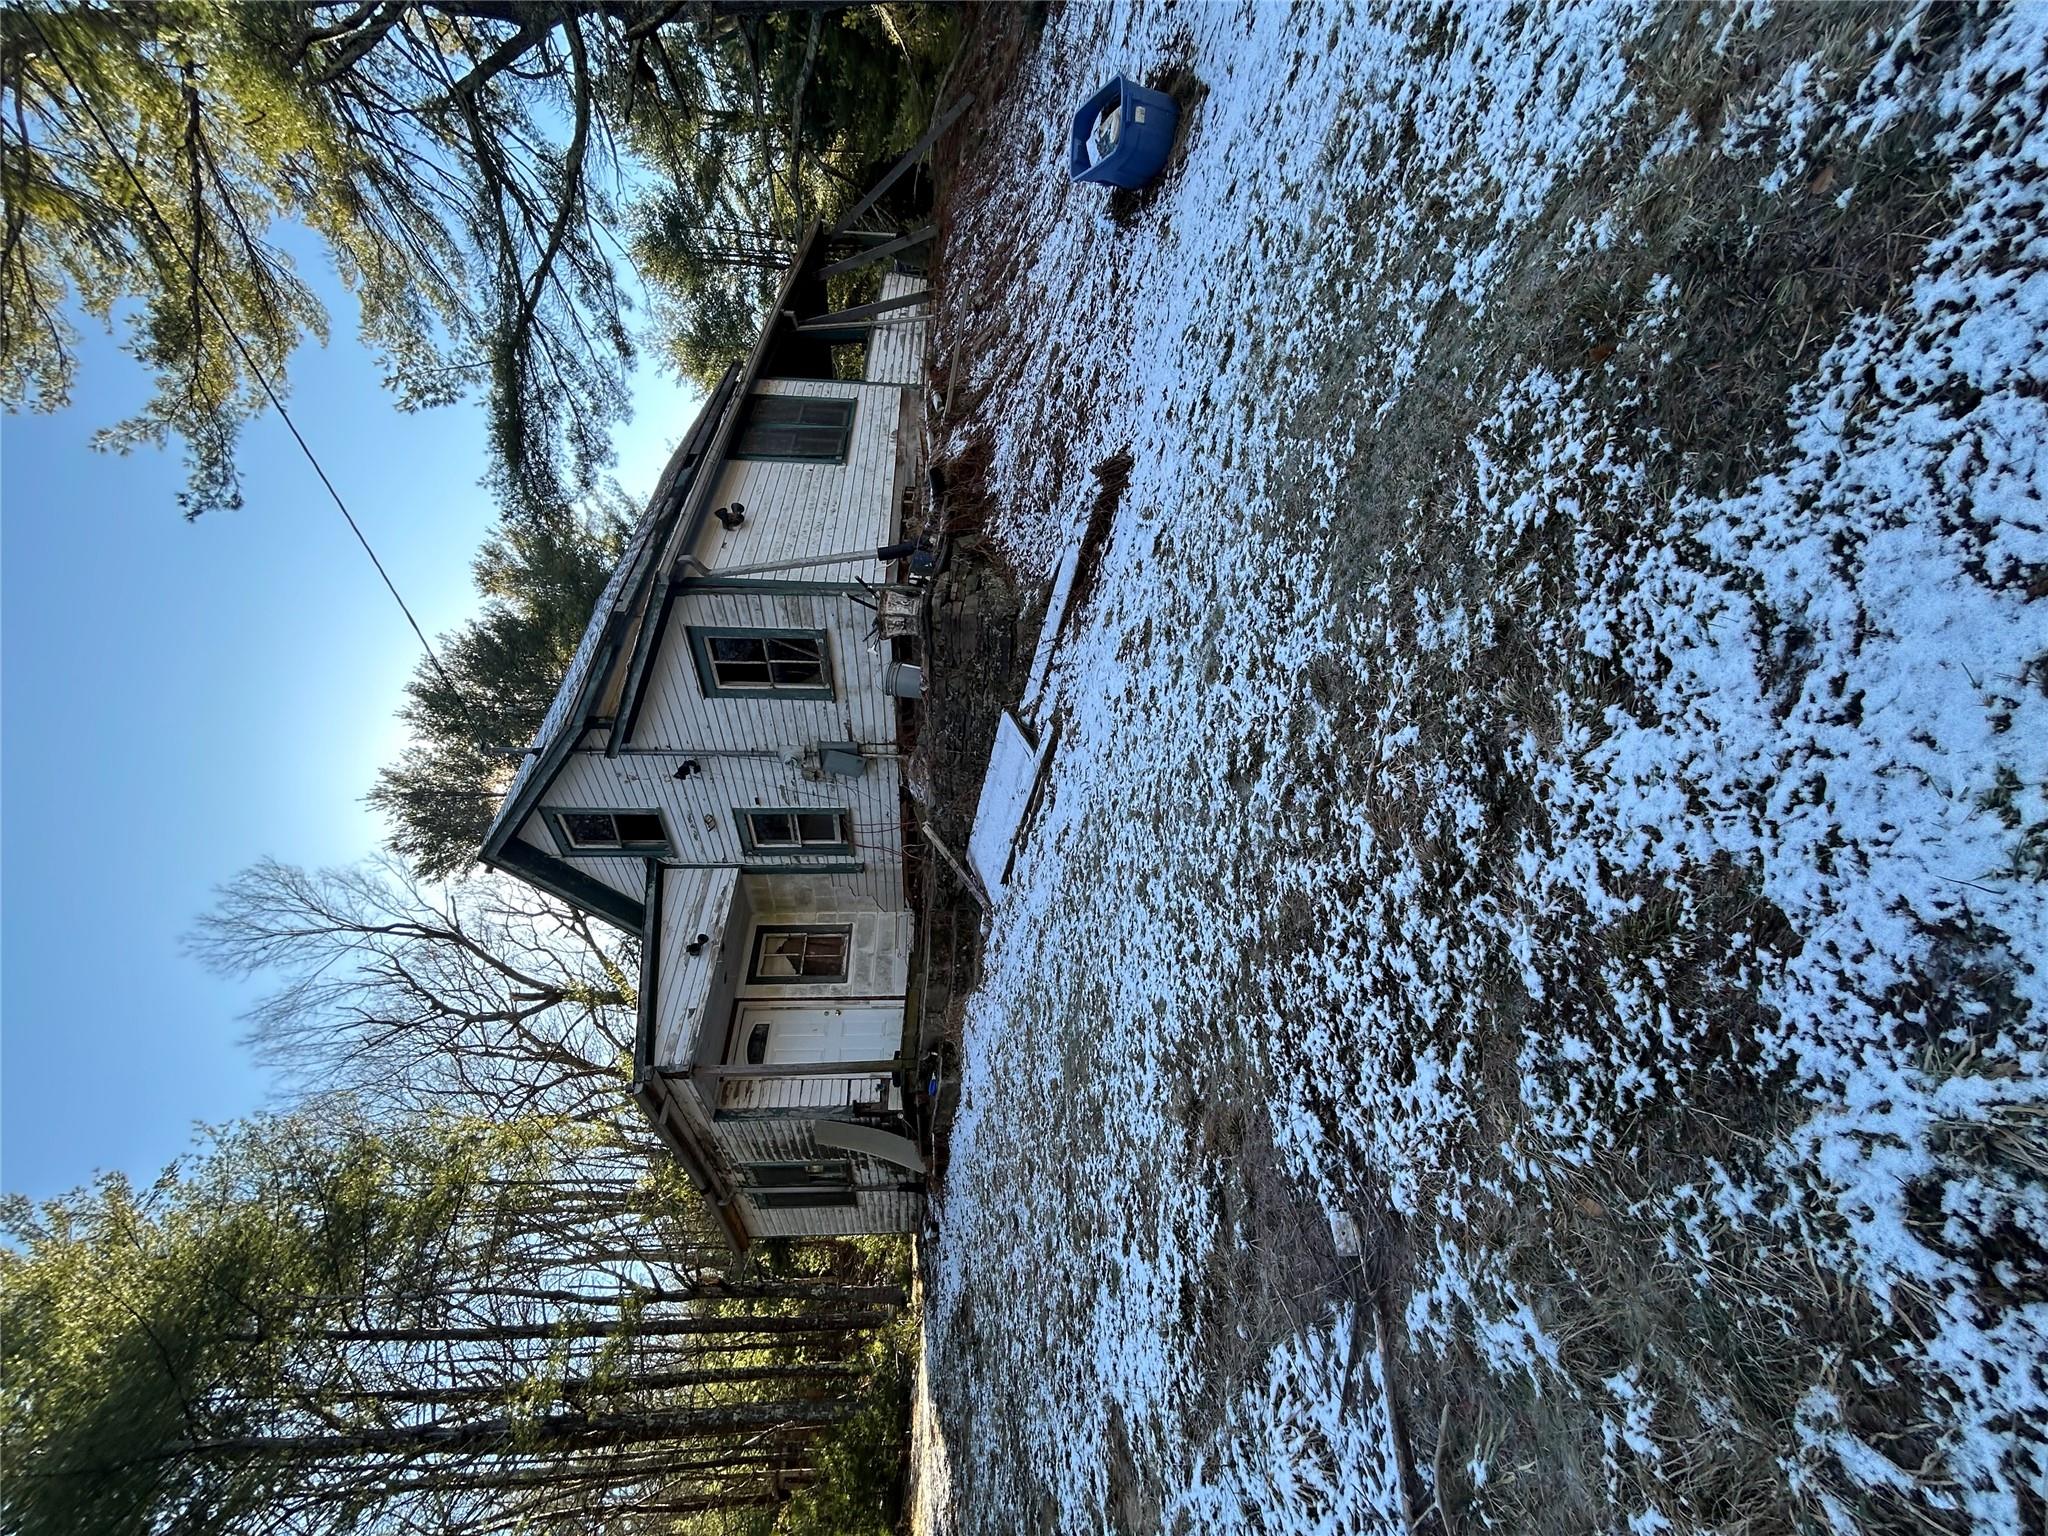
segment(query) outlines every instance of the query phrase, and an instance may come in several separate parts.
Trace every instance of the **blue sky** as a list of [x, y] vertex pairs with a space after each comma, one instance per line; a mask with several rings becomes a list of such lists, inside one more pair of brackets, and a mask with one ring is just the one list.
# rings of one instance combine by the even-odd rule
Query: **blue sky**
[[[374, 852], [382, 832], [361, 797], [403, 739], [393, 715], [418, 644], [282, 424], [271, 416], [248, 429], [241, 456], [246, 506], [186, 524], [175, 502], [184, 476], [178, 451], [118, 457], [92, 452], [88, 439], [142, 399], [148, 380], [103, 332], [87, 328], [75, 403], [61, 414], [0, 419], [0, 1114], [0, 1187], [41, 1198], [80, 1183], [105, 1167], [148, 1179], [188, 1144], [193, 1121], [226, 1119], [261, 1106], [271, 1089], [240, 1046], [240, 1015], [258, 992], [207, 975], [178, 944], [220, 883], [264, 854], [303, 864], [345, 863]], [[468, 405], [411, 417], [393, 408], [329, 283], [335, 342], [300, 351], [288, 407], [430, 636], [460, 623], [475, 607], [468, 562], [491, 522], [481, 411]], [[636, 497], [646, 494], [694, 406], [687, 392], [647, 369], [637, 382], [635, 420], [620, 433], [619, 480]]]

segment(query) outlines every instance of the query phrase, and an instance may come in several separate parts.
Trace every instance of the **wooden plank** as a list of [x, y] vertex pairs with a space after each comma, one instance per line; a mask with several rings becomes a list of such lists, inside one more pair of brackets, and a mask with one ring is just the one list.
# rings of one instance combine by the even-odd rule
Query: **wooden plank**
[[927, 225], [921, 229], [891, 239], [884, 243], [835, 262], [820, 269], [819, 277], [829, 277], [852, 271], [875, 261], [933, 240], [936, 233], [936, 225]]
[[834, 225], [829, 233], [835, 236], [843, 233], [873, 207], [892, 185], [924, 157], [941, 134], [974, 102], [970, 92], [960, 97], [937, 117], [913, 146], [880, 180], [860, 202]]
[[721, 1064], [697, 1068], [685, 1074], [711, 1080], [739, 1079], [817, 1078], [861, 1077], [890, 1075], [905, 1068], [907, 1064], [900, 1057], [885, 1060], [847, 1061], [751, 1065]]
[[921, 289], [916, 292], [853, 307], [798, 321], [794, 330], [804, 333], [836, 328], [888, 312], [911, 307], [930, 299], [929, 289]]

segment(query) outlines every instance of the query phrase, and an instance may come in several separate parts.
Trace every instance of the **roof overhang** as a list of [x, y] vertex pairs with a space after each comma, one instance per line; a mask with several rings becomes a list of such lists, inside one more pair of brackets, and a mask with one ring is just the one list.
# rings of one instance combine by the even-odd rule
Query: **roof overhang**
[[[723, 460], [744, 414], [744, 404], [789, 314], [790, 297], [821, 249], [822, 226], [814, 222], [805, 232], [745, 364], [727, 372], [671, 458], [538, 734], [487, 834], [479, 856], [483, 864], [518, 876], [605, 920], [645, 936], [648, 917], [641, 905], [607, 890], [564, 860], [520, 839], [518, 834], [565, 762], [602, 713], [612, 722], [605, 752], [614, 757], [628, 739], [670, 605], [678, 564], [702, 532]], [[606, 712], [608, 684], [622, 664], [627, 668], [622, 685]]]
[[[737, 1251], [744, 1252], [752, 1242], [738, 1206], [738, 1191], [719, 1171], [716, 1159], [692, 1132], [691, 1117], [676, 1100], [676, 1089], [654, 1060], [657, 1025], [657, 1000], [661, 993], [660, 966], [665, 878], [661, 866], [650, 864], [645, 898], [646, 930], [643, 938], [633, 1062], [632, 1093], [661, 1140], [679, 1162], [692, 1183], [716, 1214]], [[694, 1092], [688, 1085], [681, 1091]]]

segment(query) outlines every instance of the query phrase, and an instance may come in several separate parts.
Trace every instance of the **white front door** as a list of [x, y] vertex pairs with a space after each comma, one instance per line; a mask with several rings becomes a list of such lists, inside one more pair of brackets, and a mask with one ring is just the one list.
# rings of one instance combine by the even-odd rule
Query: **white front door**
[[[838, 1004], [823, 1000], [740, 1003], [730, 1060], [736, 1065], [770, 1066], [892, 1060], [898, 1054], [904, 1022], [902, 1004]], [[721, 1087], [718, 1107], [726, 1110], [827, 1109], [858, 1105], [896, 1106], [896, 1093], [885, 1071], [851, 1075], [728, 1078]]]
[[743, 1002], [740, 1006], [734, 1061], [767, 1064], [804, 1064], [840, 1061], [872, 1061], [893, 1059], [900, 1044], [903, 1022], [902, 1005], [839, 1004], [823, 1001], [785, 1002]]

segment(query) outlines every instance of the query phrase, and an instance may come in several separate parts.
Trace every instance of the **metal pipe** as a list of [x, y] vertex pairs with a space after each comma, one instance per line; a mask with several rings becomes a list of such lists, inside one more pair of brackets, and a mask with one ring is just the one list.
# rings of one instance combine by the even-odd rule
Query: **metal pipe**
[[862, 549], [738, 567], [710, 569], [692, 556], [681, 557], [697, 567], [704, 576], [715, 578], [746, 576], [859, 562], [883, 561], [885, 557], [873, 546]]

